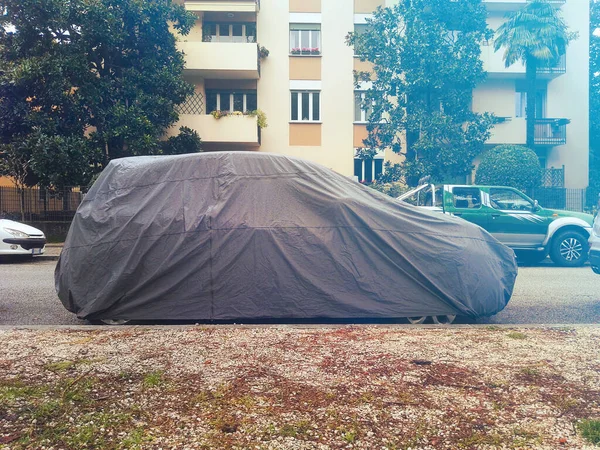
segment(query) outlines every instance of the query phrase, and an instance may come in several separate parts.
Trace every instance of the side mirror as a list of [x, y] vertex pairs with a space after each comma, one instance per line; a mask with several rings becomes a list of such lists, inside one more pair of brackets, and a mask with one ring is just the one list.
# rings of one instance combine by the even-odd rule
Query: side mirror
[[537, 200], [534, 200], [533, 208], [532, 211], [535, 212], [540, 210], [540, 208], [539, 204]]

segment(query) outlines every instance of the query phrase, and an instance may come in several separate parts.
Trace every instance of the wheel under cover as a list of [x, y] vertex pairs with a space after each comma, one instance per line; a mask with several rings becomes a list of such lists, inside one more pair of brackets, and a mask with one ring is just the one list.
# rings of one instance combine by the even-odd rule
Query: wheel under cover
[[588, 251], [588, 243], [583, 234], [575, 231], [567, 231], [560, 233], [553, 239], [550, 254], [552, 260], [555, 264], [566, 267], [579, 267], [583, 265], [587, 259]]

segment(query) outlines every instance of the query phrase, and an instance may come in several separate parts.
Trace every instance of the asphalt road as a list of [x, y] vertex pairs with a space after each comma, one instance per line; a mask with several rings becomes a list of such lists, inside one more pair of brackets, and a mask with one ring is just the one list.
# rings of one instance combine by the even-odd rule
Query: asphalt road
[[[495, 316], [478, 321], [478, 323], [503, 324], [600, 324], [600, 275], [595, 275], [589, 267], [569, 269], [545, 264], [534, 267], [520, 267], [513, 297], [505, 309]], [[12, 262], [0, 261], [0, 325], [84, 325], [88, 323], [78, 319], [72, 314], [65, 310], [55, 294], [53, 276], [56, 262], [38, 259], [31, 261]]]

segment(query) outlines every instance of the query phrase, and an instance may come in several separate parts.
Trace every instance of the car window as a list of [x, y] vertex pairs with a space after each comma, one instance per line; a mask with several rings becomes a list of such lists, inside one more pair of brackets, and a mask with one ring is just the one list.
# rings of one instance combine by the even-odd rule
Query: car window
[[477, 209], [481, 208], [481, 194], [479, 188], [465, 187], [455, 187], [451, 190], [454, 196], [454, 206], [457, 208], [473, 209]]
[[533, 211], [533, 204], [528, 199], [521, 194], [511, 189], [495, 188], [490, 188], [490, 203], [493, 208], [501, 210]]

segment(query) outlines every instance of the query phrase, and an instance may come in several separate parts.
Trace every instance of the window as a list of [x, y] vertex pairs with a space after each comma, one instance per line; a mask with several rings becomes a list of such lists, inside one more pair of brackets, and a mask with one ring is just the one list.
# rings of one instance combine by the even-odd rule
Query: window
[[525, 196], [511, 189], [490, 188], [490, 202], [492, 207], [499, 210], [508, 210], [531, 211], [533, 210], [533, 203]]
[[321, 37], [320, 24], [290, 24], [290, 53], [296, 55], [321, 55]]
[[373, 104], [365, 105], [365, 101], [366, 95], [365, 91], [355, 91], [354, 110], [354, 121], [364, 123], [368, 122], [369, 118], [373, 112]]
[[[515, 97], [515, 117], [526, 117], [527, 95], [526, 90], [524, 86], [519, 84], [516, 86]], [[546, 89], [540, 89], [538, 88], [536, 92], [536, 106], [535, 117], [540, 118], [545, 117], [546, 99]]]
[[252, 22], [246, 23], [241, 22], [229, 23], [219, 23], [205, 22], [203, 25], [203, 40], [206, 42], [229, 42], [240, 43], [247, 42], [251, 43], [256, 42], [256, 24]]
[[354, 159], [355, 174], [358, 178], [360, 182], [365, 182], [369, 183], [377, 179], [383, 172], [383, 158], [375, 158], [371, 160]]
[[241, 90], [236, 92], [228, 91], [206, 91], [206, 114], [210, 114], [214, 111], [219, 111], [232, 112], [236, 111], [243, 112], [253, 111], [257, 109], [257, 96], [256, 91], [245, 91]]
[[383, 172], [383, 157], [376, 157], [370, 160], [365, 160], [357, 158], [354, 159], [354, 175], [358, 178], [359, 182], [365, 182], [369, 183], [377, 179]]
[[479, 188], [463, 187], [453, 187], [454, 201], [454, 206], [457, 208], [473, 209], [477, 209], [481, 208], [481, 196]]
[[291, 91], [291, 121], [320, 121], [320, 92], [310, 91]]
[[[354, 27], [354, 31], [357, 36], [361, 36], [366, 33], [369, 29], [370, 25], [366, 24], [355, 24]], [[355, 56], [359, 56], [361, 54], [360, 49], [355, 46], [354, 49], [354, 54]]]

